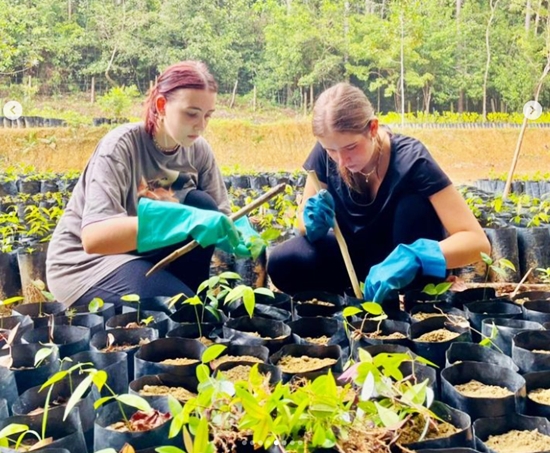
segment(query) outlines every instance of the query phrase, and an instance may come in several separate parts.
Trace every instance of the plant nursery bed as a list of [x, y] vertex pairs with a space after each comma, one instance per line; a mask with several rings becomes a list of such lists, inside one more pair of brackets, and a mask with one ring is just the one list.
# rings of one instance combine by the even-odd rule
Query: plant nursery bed
[[478, 398], [502, 398], [513, 395], [513, 392], [504, 387], [497, 386], [484, 384], [476, 380], [472, 380], [466, 383], [453, 386], [462, 394], [469, 397]]

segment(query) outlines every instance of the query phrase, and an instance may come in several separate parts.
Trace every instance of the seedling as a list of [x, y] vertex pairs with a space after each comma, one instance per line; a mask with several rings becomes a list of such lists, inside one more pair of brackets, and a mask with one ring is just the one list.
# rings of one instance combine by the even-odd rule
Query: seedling
[[[219, 311], [220, 302], [231, 290], [230, 281], [235, 280], [241, 280], [239, 274], [232, 272], [223, 272], [217, 276], [213, 276], [201, 283], [197, 290], [197, 294], [191, 297], [181, 293], [174, 295], [168, 302], [168, 308], [174, 308], [179, 301], [184, 298], [183, 303], [194, 307], [195, 315], [200, 337], [202, 337], [202, 331], [201, 324], [203, 323], [205, 310], [211, 313], [217, 320], [221, 319]], [[200, 316], [197, 308], [198, 305], [202, 306]], [[204, 300], [198, 295], [203, 294]]]
[[422, 292], [434, 297], [434, 300], [437, 301], [440, 296], [444, 294], [450, 289], [453, 284], [452, 282], [443, 282], [436, 285], [432, 283], [428, 284], [423, 288]]
[[[489, 278], [489, 274], [491, 270], [503, 277], [506, 277], [506, 269], [509, 269], [515, 272], [516, 269], [513, 263], [509, 260], [505, 258], [501, 258], [495, 261], [490, 256], [483, 252], [481, 252], [481, 257], [483, 261], [487, 266], [484, 283], [487, 284]], [[484, 300], [486, 296], [486, 287], [484, 287], [483, 296]]]
[[550, 284], [550, 267], [548, 268], [536, 268], [536, 269], [539, 273], [541, 279], [543, 283], [548, 284]]
[[43, 304], [44, 300], [51, 302], [55, 301], [55, 298], [52, 293], [51, 293], [46, 290], [46, 285], [41, 279], [31, 280], [32, 286], [38, 290], [42, 296], [38, 302], [39, 306], [39, 317], [45, 316], [45, 313], [43, 311]]
[[[348, 330], [350, 328], [362, 335], [364, 325], [367, 320], [379, 321], [378, 327], [382, 321], [387, 318], [387, 315], [385, 314], [381, 305], [375, 302], [364, 302], [359, 307], [355, 306], [345, 307], [342, 313], [344, 320], [344, 328], [350, 342], [354, 342], [354, 335]], [[361, 325], [359, 329], [356, 329], [348, 320], [349, 317], [358, 315], [364, 313]]]
[[97, 297], [92, 299], [88, 305], [88, 309], [90, 313], [97, 313], [104, 306], [104, 302], [102, 298]]
[[253, 289], [249, 286], [245, 285], [239, 285], [234, 288], [226, 295], [224, 300], [224, 304], [229, 304], [241, 298], [242, 298], [245, 308], [251, 319], [254, 313], [255, 305], [255, 298], [256, 294], [260, 294], [268, 296], [274, 299], [274, 293], [267, 288], [262, 287]]
[[[141, 312], [141, 305], [140, 296], [136, 294], [128, 294], [130, 295], [125, 295], [121, 297], [121, 300], [128, 302], [135, 303], [137, 304], [137, 315], [136, 319], [138, 324], [142, 323], [140, 310]], [[145, 325], [148, 325], [151, 321], [149, 320], [149, 316], [148, 321]]]

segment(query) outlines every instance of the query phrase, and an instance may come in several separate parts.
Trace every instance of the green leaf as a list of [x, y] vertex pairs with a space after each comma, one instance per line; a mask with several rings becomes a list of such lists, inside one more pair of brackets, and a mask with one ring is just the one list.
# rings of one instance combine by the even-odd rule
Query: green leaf
[[245, 287], [243, 293], [243, 300], [245, 308], [251, 319], [253, 316], [254, 311], [255, 307], [255, 295], [253, 289], [249, 287]]
[[180, 413], [181, 413], [183, 408], [180, 402], [175, 398], [171, 395], [168, 395], [167, 400], [170, 412], [173, 416], [175, 416]]
[[95, 370], [97, 371], [91, 373], [92, 377], [92, 381], [98, 390], [100, 392], [107, 381], [108, 377], [107, 373], [103, 370]]
[[345, 318], [353, 316], [358, 314], [362, 312], [361, 308], [350, 306], [345, 308], [344, 309], [342, 312], [343, 317]]
[[0, 301], [0, 305], [7, 306], [5, 305], [10, 305], [17, 302], [24, 300], [24, 297], [20, 296], [16, 296]]
[[380, 419], [385, 427], [392, 427], [398, 424], [400, 420], [399, 415], [395, 412], [389, 409], [385, 408], [376, 402], [375, 401], [375, 405], [377, 409]]
[[432, 283], [428, 284], [422, 289], [422, 292], [432, 296], [437, 295], [437, 293], [435, 285]]
[[324, 444], [326, 437], [325, 431], [321, 424], [319, 423], [315, 425], [312, 441], [312, 445], [315, 446], [321, 446]]
[[439, 295], [443, 294], [449, 290], [452, 287], [453, 283], [454, 282], [441, 282], [443, 283], [439, 283], [435, 288], [436, 290], [436, 294]]
[[45, 388], [51, 386], [65, 378], [68, 374], [67, 370], [63, 371], [60, 371], [51, 376], [45, 383], [41, 386], [39, 391], [41, 391]]
[[245, 288], [248, 286], [244, 285], [239, 285], [234, 288], [230, 290], [228, 294], [226, 295], [224, 300], [224, 304], [227, 304], [237, 299], [241, 298], [244, 292]]
[[499, 267], [493, 266], [491, 268], [494, 272], [498, 274], [502, 277], [506, 277], [506, 273], [505, 269]]
[[139, 302], [140, 300], [140, 296], [136, 294], [128, 294], [130, 295], [125, 295], [121, 296], [121, 300], [128, 302]]
[[254, 293], [264, 295], [273, 298], [275, 297], [274, 292], [269, 289], [264, 287], [260, 287], [255, 289], [254, 288]]
[[358, 349], [359, 361], [362, 362], [366, 362], [371, 363], [373, 362], [373, 358], [371, 354], [369, 352], [362, 348], [360, 348]]
[[94, 452], [97, 453], [117, 453], [117, 451], [115, 449], [111, 448], [105, 448], [107, 449], [102, 449], [98, 451]]
[[108, 396], [100, 398], [94, 402], [94, 409], [96, 409], [96, 410], [104, 404], [111, 400], [115, 398], [114, 396]]
[[515, 266], [514, 265], [510, 260], [503, 258], [502, 257], [499, 261], [499, 265], [502, 267], [510, 269], [515, 272], [516, 270]]
[[170, 425], [168, 437], [173, 438], [178, 435], [184, 424], [184, 422], [185, 414], [183, 410], [175, 414], [172, 411], [173, 417], [173, 418]]
[[198, 305], [202, 305], [202, 301], [199, 296], [196, 295], [192, 297], [185, 300], [184, 303], [185, 304], [191, 305], [193, 306]]
[[362, 304], [361, 303], [361, 307], [367, 312], [375, 316], [376, 316], [380, 315], [384, 313], [381, 305], [375, 302], [366, 302]]
[[133, 394], [122, 394], [117, 396], [116, 395], [116, 399], [124, 404], [138, 409], [144, 412], [150, 412], [152, 409], [148, 402], [143, 398]]
[[82, 380], [82, 381], [73, 392], [67, 403], [64, 413], [63, 421], [65, 421], [70, 412], [81, 399], [84, 394], [90, 387], [93, 379], [93, 375], [89, 374], [86, 378]]
[[489, 266], [493, 264], [493, 261], [491, 257], [487, 254], [483, 252], [480, 252], [481, 257], [484, 263], [488, 265]]
[[193, 453], [206, 452], [209, 443], [208, 434], [208, 419], [205, 417], [201, 417], [195, 434], [195, 439], [193, 447]]
[[201, 360], [204, 364], [208, 363], [217, 358], [227, 349], [227, 346], [220, 344], [215, 344], [210, 346], [203, 352]]
[[5, 438], [12, 435], [17, 434], [28, 431], [30, 426], [22, 424], [12, 423], [3, 428], [0, 432], [0, 439]]
[[206, 305], [205, 308], [208, 312], [212, 314], [218, 321], [221, 321], [221, 315], [219, 310], [209, 305]]
[[52, 354], [53, 350], [53, 348], [40, 348], [42, 349], [38, 350], [35, 356], [34, 361], [34, 366], [36, 367], [43, 361]]
[[[158, 447], [154, 450], [158, 453], [186, 453], [185, 451], [177, 447], [173, 446], [161, 446], [163, 447]], [[192, 453], [192, 451], [187, 452]]]
[[209, 369], [207, 365], [201, 363], [197, 366], [196, 371], [196, 375], [199, 382], [202, 383], [208, 381], [210, 377], [210, 373]]
[[97, 313], [104, 305], [104, 300], [98, 297], [94, 297], [90, 302], [88, 306], [88, 309], [90, 313]]

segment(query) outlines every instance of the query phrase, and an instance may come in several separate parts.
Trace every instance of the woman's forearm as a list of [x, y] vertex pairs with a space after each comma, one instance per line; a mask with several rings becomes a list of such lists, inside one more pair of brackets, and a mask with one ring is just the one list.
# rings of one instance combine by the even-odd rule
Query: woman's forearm
[[137, 239], [138, 221], [137, 217], [119, 217], [90, 224], [82, 229], [81, 236], [83, 247], [86, 253], [93, 254], [105, 254], [103, 255], [126, 253], [137, 249]]
[[489, 255], [491, 250], [490, 244], [486, 236], [483, 232], [473, 231], [465, 231], [461, 232], [457, 232], [440, 242], [440, 246], [447, 263], [447, 269], [452, 269], [462, 267], [481, 260], [481, 251]]

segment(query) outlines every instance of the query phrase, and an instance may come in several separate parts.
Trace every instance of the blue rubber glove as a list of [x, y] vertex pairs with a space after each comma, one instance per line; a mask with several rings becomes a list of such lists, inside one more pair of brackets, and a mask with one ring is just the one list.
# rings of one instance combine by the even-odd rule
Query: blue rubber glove
[[372, 267], [366, 279], [364, 287], [364, 300], [382, 303], [392, 291], [400, 289], [411, 283], [420, 271], [424, 275], [442, 278], [446, 276], [446, 262], [438, 242], [433, 240], [425, 239], [420, 239], [409, 245], [401, 244], [397, 246], [383, 262]]
[[310, 242], [316, 241], [325, 236], [330, 228], [334, 226], [335, 210], [335, 204], [332, 196], [326, 189], [321, 189], [318, 193], [308, 198], [305, 205], [303, 214], [306, 236]]
[[203, 248], [212, 245], [225, 238], [231, 246], [238, 246], [240, 239], [238, 231], [229, 217], [217, 211], [200, 209], [182, 204], [141, 198], [138, 205], [138, 219], [137, 250], [141, 253], [179, 243], [190, 237], [197, 241]]
[[239, 257], [251, 257], [253, 249], [255, 255], [259, 255], [265, 246], [265, 242], [261, 238], [257, 231], [251, 225], [248, 217], [244, 216], [233, 222], [240, 235], [240, 241], [236, 246], [232, 246], [228, 241], [227, 237], [220, 240], [216, 245], [219, 248], [229, 253], [233, 253]]

